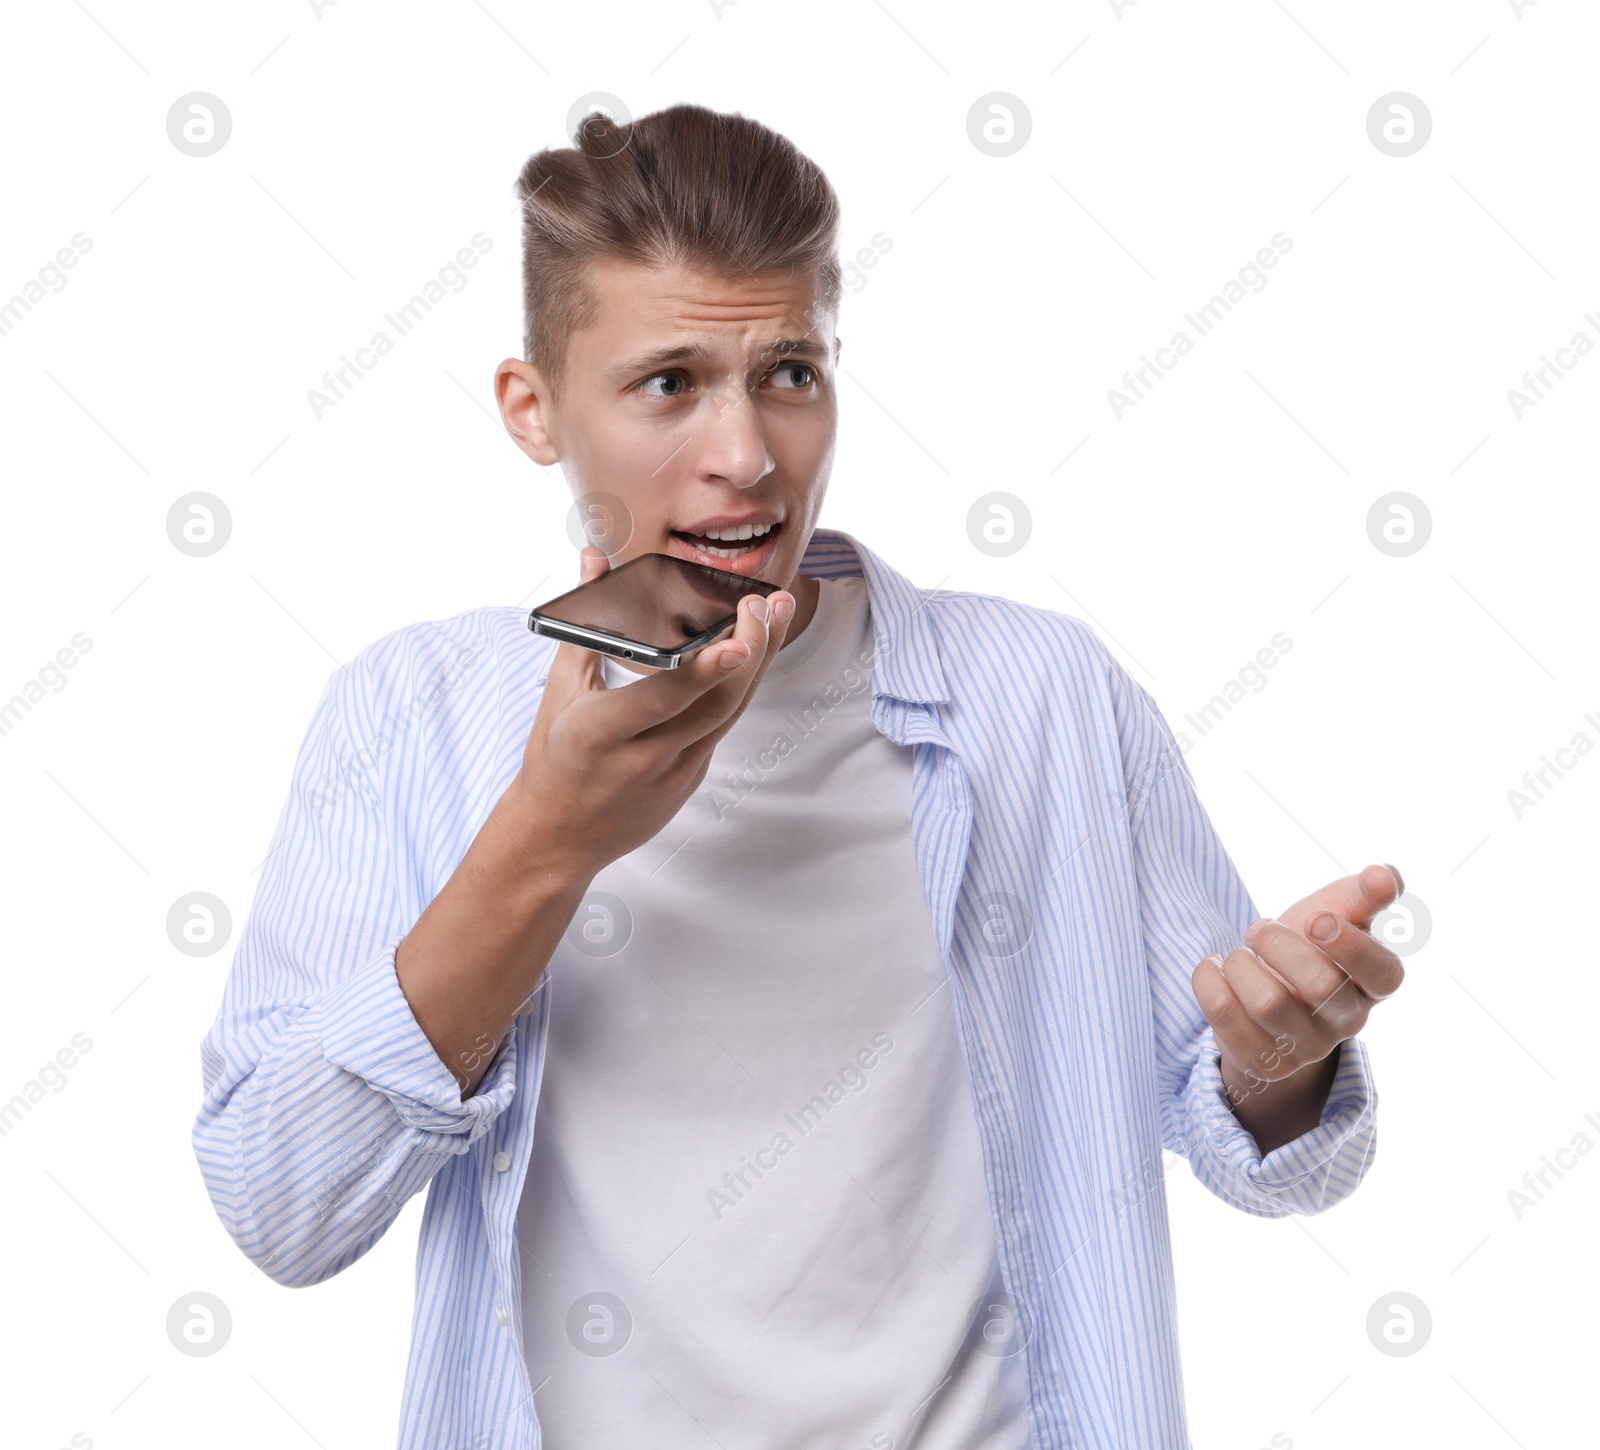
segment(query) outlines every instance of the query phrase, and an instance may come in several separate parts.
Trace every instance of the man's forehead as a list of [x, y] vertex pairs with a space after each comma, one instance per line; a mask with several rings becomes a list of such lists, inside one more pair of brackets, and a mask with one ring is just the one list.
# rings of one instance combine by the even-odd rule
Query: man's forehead
[[773, 334], [820, 333], [829, 320], [816, 309], [815, 280], [802, 270], [748, 275], [721, 274], [675, 266], [647, 267], [632, 263], [612, 262], [596, 267], [596, 287], [606, 329], [626, 331], [636, 337], [645, 332], [658, 335], [666, 329], [686, 334], [746, 328], [751, 324], [771, 323]]

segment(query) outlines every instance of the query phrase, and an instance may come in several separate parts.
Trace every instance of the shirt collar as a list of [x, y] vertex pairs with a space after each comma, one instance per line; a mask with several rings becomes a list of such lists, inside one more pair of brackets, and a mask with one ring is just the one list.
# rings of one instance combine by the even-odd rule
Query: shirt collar
[[809, 578], [865, 577], [876, 639], [873, 679], [874, 696], [886, 695], [905, 702], [945, 703], [950, 699], [942, 668], [935, 631], [925, 607], [931, 597], [854, 536], [842, 530], [815, 527], [797, 570]]

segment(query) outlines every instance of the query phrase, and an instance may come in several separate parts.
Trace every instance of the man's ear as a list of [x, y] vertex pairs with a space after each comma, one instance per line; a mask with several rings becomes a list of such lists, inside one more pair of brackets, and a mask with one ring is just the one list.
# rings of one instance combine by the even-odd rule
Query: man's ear
[[559, 461], [559, 448], [554, 433], [554, 420], [549, 382], [538, 366], [523, 360], [508, 358], [497, 367], [494, 379], [495, 392], [504, 425], [523, 452], [542, 466], [552, 466]]

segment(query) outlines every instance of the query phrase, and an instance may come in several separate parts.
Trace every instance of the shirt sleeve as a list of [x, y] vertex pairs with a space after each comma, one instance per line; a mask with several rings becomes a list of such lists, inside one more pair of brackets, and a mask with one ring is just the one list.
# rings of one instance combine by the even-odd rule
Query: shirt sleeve
[[222, 1223], [244, 1254], [273, 1279], [290, 1287], [319, 1283], [354, 1262], [379, 1239], [402, 1208], [452, 1156], [467, 1152], [512, 1101], [518, 1071], [516, 1033], [484, 1049], [497, 1054], [475, 1092], [467, 1099], [414, 1018], [394, 972], [394, 950], [409, 929], [398, 886], [405, 848], [353, 746], [351, 699], [370, 678], [360, 657], [329, 678], [298, 753], [290, 787], [229, 972], [219, 1013], [200, 1046], [203, 1100], [191, 1134], [204, 1184]]
[[1244, 945], [1244, 931], [1260, 914], [1199, 800], [1192, 776], [1166, 721], [1148, 692], [1113, 662], [1118, 679], [1118, 726], [1125, 764], [1129, 820], [1154, 1018], [1163, 1147], [1186, 1157], [1195, 1176], [1215, 1195], [1241, 1210], [1263, 1217], [1316, 1214], [1346, 1199], [1363, 1179], [1375, 1152], [1377, 1101], [1366, 1043], [1358, 1036], [1342, 1042], [1327, 1103], [1317, 1126], [1264, 1156], [1251, 1133], [1235, 1118], [1223, 1080], [1215, 1036], [1193, 993], [1192, 973], [1202, 958], [1214, 952], [1225, 956]]

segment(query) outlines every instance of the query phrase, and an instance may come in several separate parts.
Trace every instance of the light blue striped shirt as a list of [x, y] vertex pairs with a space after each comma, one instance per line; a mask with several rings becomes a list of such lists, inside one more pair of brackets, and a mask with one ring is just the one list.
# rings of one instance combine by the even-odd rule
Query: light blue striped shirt
[[[809, 578], [864, 574], [876, 636], [871, 721], [887, 739], [913, 747], [913, 839], [966, 1061], [1003, 1277], [1021, 1327], [1032, 1431], [1037, 1450], [1186, 1450], [1186, 1428], [1162, 1150], [1185, 1156], [1198, 1180], [1227, 1203], [1261, 1217], [1319, 1213], [1356, 1189], [1374, 1154], [1376, 1097], [1364, 1041], [1345, 1041], [1320, 1125], [1264, 1157], [1230, 1110], [1212, 1034], [1189, 983], [1202, 956], [1235, 950], [1258, 912], [1206, 815], [1174, 739], [1153, 700], [1079, 618], [981, 593], [919, 589], [848, 532], [817, 528], [799, 566]], [[515, 1219], [545, 1058], [549, 993], [535, 990], [477, 1090], [467, 1101], [415, 1021], [394, 973], [394, 949], [446, 882], [520, 765], [556, 642], [530, 633], [521, 607], [490, 607], [395, 630], [329, 678], [307, 733], [216, 1018], [201, 1047], [204, 1097], [192, 1145], [218, 1216], [242, 1251], [279, 1284], [321, 1283], [366, 1253], [413, 1195], [424, 1189], [412, 1338], [401, 1413], [399, 1450], [533, 1450], [540, 1438], [522, 1347]]]

